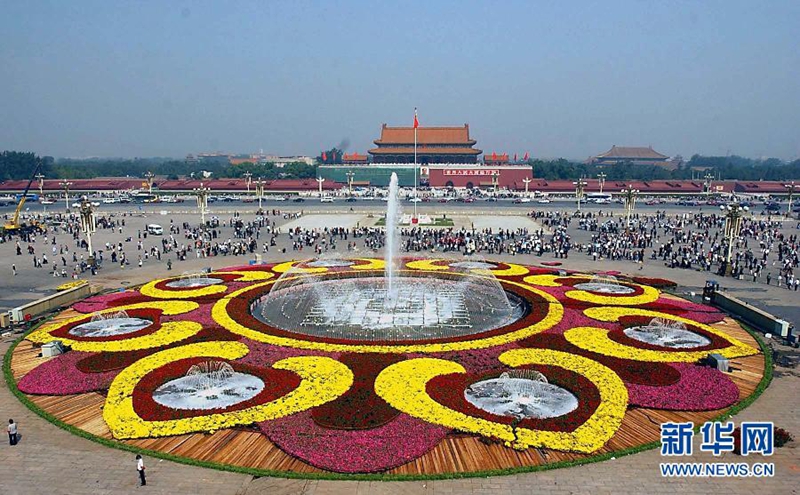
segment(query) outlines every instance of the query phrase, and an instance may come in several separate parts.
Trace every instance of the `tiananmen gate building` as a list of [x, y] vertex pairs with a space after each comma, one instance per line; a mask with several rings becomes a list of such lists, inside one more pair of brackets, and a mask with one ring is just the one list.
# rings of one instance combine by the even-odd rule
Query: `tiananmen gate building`
[[415, 140], [413, 126], [398, 127], [382, 124], [380, 138], [374, 141], [376, 147], [368, 150], [369, 162], [362, 154], [344, 155], [344, 164], [318, 166], [318, 175], [328, 180], [345, 183], [351, 178], [355, 186], [387, 187], [392, 173], [397, 173], [400, 186], [409, 187], [414, 185], [415, 176], [419, 186], [473, 188], [504, 188], [520, 190], [524, 188], [524, 179], [532, 179], [532, 169], [529, 165], [509, 163], [507, 154], [499, 155], [505, 159], [498, 158], [495, 152], [492, 156], [496, 158], [485, 163], [478, 158], [483, 151], [475, 147], [478, 142], [471, 136], [468, 123], [461, 126], [417, 127], [416, 174], [414, 168], [414, 152]]
[[[478, 155], [483, 151], [474, 148], [477, 141], [470, 137], [468, 123], [461, 127], [417, 127], [417, 164], [442, 163], [454, 163], [461, 164], [476, 163]], [[393, 127], [383, 124], [380, 138], [374, 141], [377, 147], [369, 150], [373, 163], [414, 163], [414, 127]]]

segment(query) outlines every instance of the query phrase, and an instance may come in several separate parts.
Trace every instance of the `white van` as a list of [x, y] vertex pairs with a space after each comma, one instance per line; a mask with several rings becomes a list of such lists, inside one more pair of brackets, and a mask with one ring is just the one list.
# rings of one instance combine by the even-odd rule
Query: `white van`
[[155, 224], [150, 224], [146, 226], [148, 234], [155, 235], [163, 235], [163, 230], [162, 226]]
[[334, 201], [334, 200], [333, 196], [327, 195], [321, 197], [321, 202], [324, 203], [333, 203]]

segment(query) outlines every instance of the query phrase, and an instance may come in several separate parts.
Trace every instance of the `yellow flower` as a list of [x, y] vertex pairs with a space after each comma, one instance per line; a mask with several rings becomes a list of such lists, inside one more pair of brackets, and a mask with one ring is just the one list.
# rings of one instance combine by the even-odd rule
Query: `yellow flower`
[[555, 275], [531, 275], [524, 278], [523, 281], [527, 283], [535, 286], [550, 287], [559, 287], [562, 285], [554, 281], [558, 278], [563, 278]]
[[149, 373], [171, 362], [194, 357], [203, 357], [233, 360], [245, 356], [249, 351], [246, 345], [238, 342], [203, 342], [165, 350], [143, 358], [122, 371], [111, 384], [103, 412], [103, 417], [115, 438], [122, 439], [168, 436], [204, 431], [214, 431], [235, 426], [280, 418], [318, 406], [336, 399], [349, 389], [353, 382], [353, 375], [347, 366], [330, 358], [308, 356], [287, 358], [274, 363], [273, 368], [291, 371], [300, 376], [302, 380], [299, 386], [288, 394], [273, 401], [241, 410], [173, 420], [145, 421], [137, 414], [133, 406], [133, 391], [141, 379]]
[[594, 327], [581, 327], [568, 330], [564, 335], [567, 340], [578, 347], [605, 355], [627, 359], [642, 361], [665, 362], [694, 362], [707, 356], [712, 352], [718, 353], [727, 358], [732, 358], [757, 354], [758, 350], [711, 326], [682, 317], [660, 312], [638, 308], [598, 307], [584, 310], [584, 315], [599, 321], [614, 322], [625, 316], [640, 316], [665, 319], [682, 322], [699, 328], [724, 339], [730, 343], [729, 347], [719, 349], [700, 351], [663, 351], [626, 346], [608, 338], [608, 330]]
[[223, 284], [215, 284], [192, 289], [182, 289], [166, 290], [157, 288], [156, 285], [172, 279], [162, 279], [149, 282], [140, 288], [139, 292], [145, 296], [162, 299], [187, 299], [196, 298], [223, 293], [227, 290], [227, 286]]
[[280, 346], [332, 352], [350, 352], [363, 353], [367, 352], [384, 353], [427, 352], [443, 352], [492, 347], [520, 340], [553, 327], [562, 319], [564, 310], [562, 305], [552, 295], [518, 282], [508, 281], [503, 282], [536, 294], [545, 300], [548, 306], [547, 314], [541, 321], [512, 332], [473, 340], [426, 344], [367, 345], [363, 344], [337, 344], [291, 338], [267, 334], [247, 327], [237, 322], [229, 315], [227, 307], [230, 302], [244, 293], [260, 287], [268, 287], [275, 281], [267, 281], [228, 294], [216, 302], [212, 310], [212, 318], [225, 329], [253, 340]]
[[297, 266], [310, 260], [306, 260], [304, 261], [290, 261], [278, 264], [272, 267], [273, 272], [281, 274], [285, 273], [291, 270], [295, 273], [324, 273], [328, 271], [328, 268], [324, 267], [301, 267]]
[[87, 284], [88, 284], [88, 280], [74, 280], [76, 281], [71, 281], [57, 286], [56, 290], [61, 291], [67, 290], [80, 286]]
[[428, 395], [426, 388], [429, 381], [439, 375], [467, 372], [460, 364], [440, 359], [420, 358], [401, 362], [388, 367], [377, 376], [375, 383], [376, 393], [398, 410], [428, 422], [489, 437], [501, 439], [514, 448], [525, 448], [533, 446], [588, 453], [598, 450], [619, 428], [627, 406], [628, 395], [624, 383], [612, 370], [590, 359], [558, 351], [538, 349], [520, 349], [508, 351], [500, 356], [500, 361], [513, 367], [531, 364], [543, 364], [561, 367], [583, 375], [599, 388], [602, 403], [587, 421], [571, 433], [529, 429], [519, 427], [514, 429], [509, 425], [471, 416], [441, 405]]
[[213, 277], [214, 273], [230, 275], [240, 275], [235, 281], [238, 282], [242, 282], [259, 281], [271, 279], [274, 275], [272, 272], [259, 270], [244, 270], [238, 271], [234, 270], [226, 271], [212, 272], [209, 276]]
[[369, 258], [357, 258], [356, 260], [368, 262], [363, 265], [355, 265], [351, 266], [352, 269], [357, 270], [383, 270], [385, 267], [385, 261], [381, 259]]
[[421, 260], [416, 260], [407, 262], [406, 265], [409, 269], [415, 270], [428, 271], [445, 271], [449, 269], [449, 266], [445, 265], [441, 265], [437, 264], [443, 260], [431, 259], [423, 259]]
[[[77, 351], [94, 352], [118, 352], [134, 350], [155, 348], [181, 341], [198, 333], [202, 328], [202, 324], [191, 321], [175, 321], [161, 323], [161, 328], [154, 332], [146, 335], [120, 340], [96, 341], [76, 340], [65, 337], [53, 337], [52, 332], [86, 319], [86, 314], [53, 323], [43, 325], [26, 338], [32, 342], [43, 343], [58, 340]], [[189, 312], [199, 307], [198, 303], [186, 301], [154, 301], [120, 306], [98, 312], [102, 314], [115, 313], [123, 310], [146, 309], [162, 309], [162, 315], [175, 315]]]

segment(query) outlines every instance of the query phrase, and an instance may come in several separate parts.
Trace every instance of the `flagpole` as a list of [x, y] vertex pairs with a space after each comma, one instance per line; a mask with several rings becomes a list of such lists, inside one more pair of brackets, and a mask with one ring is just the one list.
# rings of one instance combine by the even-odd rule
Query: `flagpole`
[[414, 183], [413, 187], [414, 209], [414, 214], [413, 219], [416, 220], [417, 218], [417, 185], [418, 183], [417, 174], [417, 115], [416, 109], [415, 107], [414, 128]]

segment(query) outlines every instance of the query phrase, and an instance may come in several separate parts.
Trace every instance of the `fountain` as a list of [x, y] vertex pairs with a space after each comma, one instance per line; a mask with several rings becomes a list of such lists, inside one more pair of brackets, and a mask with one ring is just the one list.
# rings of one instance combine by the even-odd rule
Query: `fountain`
[[679, 349], [702, 347], [711, 343], [711, 340], [704, 336], [690, 331], [683, 322], [656, 317], [652, 319], [650, 323], [646, 325], [627, 328], [623, 331], [626, 336], [647, 344], [670, 348]]
[[68, 333], [73, 336], [91, 338], [104, 337], [131, 334], [147, 327], [153, 323], [148, 319], [130, 317], [123, 309], [122, 311], [101, 313], [99, 312], [92, 314], [90, 321], [74, 327], [70, 329]]
[[461, 337], [488, 331], [505, 326], [525, 316], [528, 309], [522, 298], [510, 292], [506, 292], [488, 268], [495, 268], [494, 264], [469, 264], [457, 266], [446, 274], [409, 275], [398, 268], [398, 222], [400, 214], [398, 200], [398, 178], [392, 173], [386, 219], [385, 267], [383, 271], [349, 272], [306, 273], [303, 266], [314, 266], [311, 262], [288, 270], [272, 285], [268, 293], [250, 305], [251, 314], [264, 323], [293, 333], [321, 338], [333, 338], [354, 341], [403, 341]]
[[606, 274], [599, 274], [594, 276], [593, 276], [589, 283], [587, 282], [576, 284], [573, 287], [580, 290], [612, 295], [626, 295], [634, 293], [635, 291], [632, 287], [622, 284], [614, 276]]
[[168, 282], [165, 286], [172, 288], [198, 288], [216, 284], [223, 282], [220, 278], [210, 277], [204, 272], [183, 272], [178, 279]]
[[169, 381], [158, 387], [153, 393], [153, 400], [162, 405], [173, 409], [190, 410], [203, 410], [225, 408], [253, 398], [261, 392], [265, 386], [264, 382], [258, 377], [244, 373], [236, 372], [229, 363], [221, 361], [205, 361], [190, 367], [185, 376]]
[[390, 299], [394, 296], [395, 261], [397, 257], [397, 247], [396, 243], [397, 229], [397, 225], [400, 213], [400, 208], [398, 200], [398, 176], [393, 172], [390, 179], [388, 200], [386, 218], [386, 243], [384, 252], [385, 266], [385, 274], [387, 293]]
[[552, 418], [562, 416], [578, 408], [578, 400], [571, 392], [559, 386], [549, 383], [546, 377], [539, 371], [523, 369], [503, 373], [497, 378], [486, 379], [475, 383], [466, 388], [464, 395], [465, 399], [476, 407], [492, 414], [513, 417], [519, 419], [529, 418], [540, 419]]

